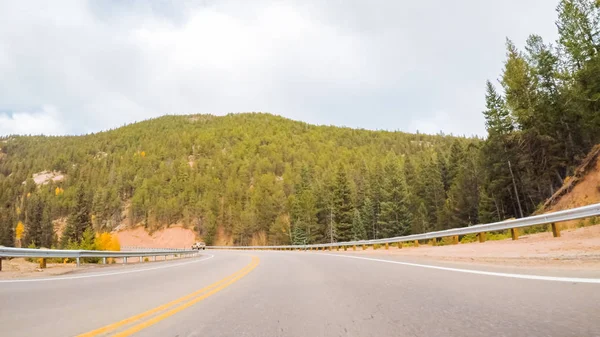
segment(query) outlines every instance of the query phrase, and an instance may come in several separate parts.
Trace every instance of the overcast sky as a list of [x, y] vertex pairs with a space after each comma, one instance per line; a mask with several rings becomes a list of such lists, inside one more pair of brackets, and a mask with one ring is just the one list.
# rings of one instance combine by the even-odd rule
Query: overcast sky
[[208, 113], [221, 115], [231, 112], [262, 111], [312, 123], [376, 129], [485, 135], [483, 116], [485, 80], [497, 80], [503, 64], [505, 36], [522, 46], [528, 34], [537, 33], [547, 41], [555, 40], [556, 0], [519, 0], [321, 1], [210, 1], [103, 1], [62, 0], [58, 1], [0, 1], [0, 134], [79, 134], [103, 130], [166, 114]]

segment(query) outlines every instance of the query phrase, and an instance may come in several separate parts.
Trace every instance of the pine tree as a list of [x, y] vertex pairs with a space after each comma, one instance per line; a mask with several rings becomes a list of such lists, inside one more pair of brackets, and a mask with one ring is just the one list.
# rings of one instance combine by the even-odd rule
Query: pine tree
[[304, 245], [308, 243], [307, 240], [307, 236], [304, 230], [301, 226], [296, 225], [292, 227], [292, 244], [295, 245]]
[[340, 165], [337, 171], [333, 199], [333, 206], [332, 210], [333, 216], [332, 222], [335, 223], [336, 236], [334, 238], [341, 242], [350, 241], [352, 237], [352, 227], [353, 211], [352, 196], [349, 182], [344, 167]]
[[510, 133], [514, 130], [512, 119], [509, 112], [505, 107], [503, 98], [498, 94], [492, 83], [488, 80], [486, 83], [486, 109], [483, 113], [486, 121], [486, 128], [490, 136], [503, 135]]
[[381, 207], [381, 213], [379, 218], [379, 222], [382, 237], [390, 237], [410, 234], [411, 215], [408, 211], [408, 197], [403, 173], [400, 169], [395, 159], [389, 158], [385, 167], [384, 192]]
[[375, 238], [374, 233], [376, 233], [375, 227], [376, 225], [375, 207], [370, 197], [366, 197], [360, 211], [361, 216], [363, 225], [365, 229], [366, 233], [368, 239], [372, 239]]
[[91, 207], [87, 193], [83, 184], [78, 187], [76, 194], [75, 204], [67, 220], [67, 224], [62, 234], [61, 241], [61, 246], [65, 247], [69, 242], [76, 243], [80, 243], [83, 238], [84, 232], [89, 229], [92, 230], [91, 215], [90, 213]]
[[27, 203], [26, 216], [25, 229], [26, 227], [25, 237], [24, 241], [25, 245], [33, 245], [36, 247], [41, 247], [42, 243], [42, 237], [43, 233], [42, 229], [43, 225], [44, 209], [44, 204], [40, 197], [36, 194], [33, 194], [29, 199]]
[[475, 148], [466, 153], [465, 160], [460, 164], [461, 168], [450, 189], [448, 197], [445, 203], [442, 229], [461, 227], [469, 225], [473, 225], [478, 223], [478, 213], [479, 197], [480, 181], [478, 169], [476, 161], [476, 157]]
[[367, 238], [366, 230], [359, 210], [355, 208], [354, 213], [352, 225], [352, 240], [356, 241], [357, 240], [363, 240]]
[[440, 170], [440, 169], [433, 157], [427, 162], [425, 163], [420, 178], [421, 182], [418, 194], [419, 198], [423, 201], [427, 210], [428, 218], [427, 223], [431, 224], [434, 228], [439, 229], [442, 227], [441, 218], [445, 200], [445, 193]]
[[417, 211], [414, 216], [412, 224], [412, 233], [414, 234], [425, 233], [433, 230], [433, 229], [429, 222], [427, 211], [425, 204], [421, 201], [418, 206]]

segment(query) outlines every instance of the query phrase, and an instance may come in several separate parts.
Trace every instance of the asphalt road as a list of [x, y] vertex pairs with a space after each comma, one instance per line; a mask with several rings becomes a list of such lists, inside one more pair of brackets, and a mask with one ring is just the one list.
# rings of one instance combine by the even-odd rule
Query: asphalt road
[[[419, 265], [391, 263], [380, 260], [393, 258], [368, 256], [369, 260], [336, 256], [320, 252], [264, 252], [206, 251], [202, 257], [168, 262], [149, 263], [135, 266], [117, 266], [45, 280], [30, 282], [0, 282], [0, 336], [130, 336], [198, 336], [207, 337], [230, 336], [240, 337], [297, 336], [481, 336], [600, 336], [600, 283], [582, 283], [575, 279], [531, 279], [527, 276], [496, 274], [504, 270], [488, 268], [480, 274], [446, 265], [439, 269]], [[439, 266], [428, 261], [427, 266]]]

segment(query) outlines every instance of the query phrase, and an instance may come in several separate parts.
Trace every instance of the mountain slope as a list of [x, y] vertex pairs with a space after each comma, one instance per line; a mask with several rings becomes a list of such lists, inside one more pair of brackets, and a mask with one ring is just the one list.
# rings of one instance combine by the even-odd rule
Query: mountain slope
[[[58, 243], [57, 238], [42, 240], [43, 225], [30, 223], [33, 213], [42, 211], [39, 222], [72, 215], [77, 203], [90, 214], [95, 231], [110, 231], [120, 224], [142, 224], [150, 229], [177, 223], [192, 228], [210, 243], [219, 228], [232, 237], [236, 244], [255, 242], [317, 242], [331, 240], [330, 233], [334, 232], [334, 240], [353, 237], [376, 237], [449, 226], [439, 221], [452, 181], [461, 175], [463, 155], [473, 152], [480, 140], [453, 137], [311, 125], [267, 114], [249, 113], [218, 117], [209, 115], [166, 116], [95, 134], [63, 137], [11, 136], [0, 140], [0, 199], [3, 209], [0, 221], [0, 237], [5, 245], [14, 244], [14, 227], [19, 220], [26, 224], [23, 244], [48, 245]], [[56, 180], [32, 181], [34, 173], [38, 177], [61, 177]], [[394, 192], [391, 179], [404, 187]], [[400, 211], [406, 216], [403, 222], [397, 219]]]

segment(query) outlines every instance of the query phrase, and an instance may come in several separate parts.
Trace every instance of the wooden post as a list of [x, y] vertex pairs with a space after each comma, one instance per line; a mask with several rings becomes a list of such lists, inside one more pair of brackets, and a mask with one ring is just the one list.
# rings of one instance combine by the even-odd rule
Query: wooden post
[[385, 249], [388, 250], [389, 250], [389, 243], [386, 242], [385, 245]]
[[46, 267], [46, 259], [44, 258], [40, 258], [39, 261], [40, 269], [45, 269]]
[[336, 246], [336, 251], [339, 251], [340, 250], [340, 246]]
[[353, 245], [353, 251], [356, 251], [356, 245]]
[[344, 252], [345, 251], [347, 251], [347, 247], [345, 244], [343, 247]]
[[511, 234], [512, 240], [518, 240], [519, 232], [518, 234], [518, 229], [514, 228], [511, 228]]
[[367, 250], [366, 245], [363, 244], [362, 246], [363, 250], [366, 250], [366, 248]]
[[418, 240], [414, 240], [414, 247], [419, 247], [419, 241]]
[[402, 242], [398, 242], [397, 245], [398, 249], [402, 249], [403, 245], [403, 243]]
[[551, 225], [552, 231], [554, 237], [559, 237], [561, 236], [560, 232], [560, 228], [559, 227], [556, 223], [552, 223]]
[[476, 234], [478, 235], [479, 241], [480, 243], [484, 243], [486, 240], [486, 233], [484, 232], [483, 232]]
[[377, 244], [373, 244], [373, 250], [374, 250], [378, 249], [379, 245]]
[[3, 260], [1, 256], [0, 258], [0, 271], [2, 271], [2, 260]]
[[452, 239], [452, 244], [458, 244], [459, 242], [459, 236], [457, 235], [455, 236], [453, 236]]

